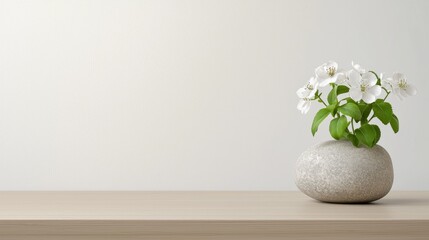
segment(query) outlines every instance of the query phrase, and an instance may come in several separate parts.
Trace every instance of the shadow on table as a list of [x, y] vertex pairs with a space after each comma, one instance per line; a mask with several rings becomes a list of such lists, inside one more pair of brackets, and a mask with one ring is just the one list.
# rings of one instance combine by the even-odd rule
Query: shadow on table
[[368, 203], [337, 203], [325, 202], [317, 200], [312, 199], [311, 201], [317, 203], [332, 205], [361, 205], [372, 206], [385, 205], [383, 206], [389, 205], [393, 205], [391, 206], [398, 205], [404, 206], [415, 205], [427, 205], [429, 209], [429, 199], [415, 198], [407, 198], [409, 199], [403, 198], [386, 198], [388, 199], [383, 199]]
[[404, 206], [405, 205], [428, 205], [429, 208], [429, 199], [415, 198], [386, 198], [388, 199], [383, 199], [369, 204], [380, 205], [400, 205]]

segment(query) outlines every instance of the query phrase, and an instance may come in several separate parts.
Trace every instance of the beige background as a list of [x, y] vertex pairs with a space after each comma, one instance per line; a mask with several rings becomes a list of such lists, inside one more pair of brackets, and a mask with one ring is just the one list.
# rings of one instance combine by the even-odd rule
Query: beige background
[[315, 139], [310, 135], [310, 126], [316, 107], [303, 117], [296, 109], [296, 89], [305, 83], [319, 64], [331, 59], [348, 68], [352, 59], [371, 69], [387, 72], [403, 71], [419, 90], [419, 95], [401, 102], [393, 98], [394, 109], [400, 119], [401, 131], [395, 136], [388, 127], [383, 127], [381, 144], [390, 152], [394, 162], [396, 176], [394, 190], [429, 190], [428, 128], [428, 107], [429, 26], [429, 1], [216, 1], [8, 1], [0, 0], [0, 190], [295, 190], [293, 178], [295, 160], [306, 147], [329, 138], [326, 122]]

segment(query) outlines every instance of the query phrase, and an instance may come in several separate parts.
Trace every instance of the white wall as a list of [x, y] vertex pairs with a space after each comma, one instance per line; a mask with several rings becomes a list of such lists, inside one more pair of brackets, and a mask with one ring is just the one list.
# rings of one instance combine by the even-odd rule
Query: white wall
[[429, 15], [429, 1], [345, 1], [341, 0], [307, 1], [154, 1], [56, 1], [52, 0], [26, 1], [0, 0], [0, 190], [294, 190], [294, 163], [301, 152], [310, 145], [330, 139], [325, 122], [315, 139], [310, 135], [310, 126], [316, 107], [305, 117], [296, 110], [296, 89], [306, 82], [317, 65], [331, 59], [348, 68], [352, 59], [371, 69], [387, 72], [402, 71], [419, 89], [419, 95], [402, 102], [392, 99], [402, 130], [395, 136], [388, 127], [383, 127], [381, 144], [391, 153], [395, 168], [395, 190], [429, 189], [428, 117]]

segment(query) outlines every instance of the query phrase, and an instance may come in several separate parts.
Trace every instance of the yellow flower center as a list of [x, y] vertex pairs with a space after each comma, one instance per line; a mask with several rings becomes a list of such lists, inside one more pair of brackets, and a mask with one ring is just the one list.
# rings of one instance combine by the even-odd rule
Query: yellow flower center
[[335, 67], [331, 66], [326, 68], [325, 69], [326, 73], [331, 77], [335, 75], [336, 71]]
[[407, 83], [406, 79], [400, 79], [398, 83], [398, 87], [402, 89], [406, 89], [407, 87]]

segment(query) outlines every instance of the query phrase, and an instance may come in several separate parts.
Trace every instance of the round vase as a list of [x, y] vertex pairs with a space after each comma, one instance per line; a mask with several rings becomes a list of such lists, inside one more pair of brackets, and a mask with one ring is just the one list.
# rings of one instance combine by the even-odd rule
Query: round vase
[[388, 152], [382, 147], [377, 145], [372, 148], [362, 147], [358, 148], [354, 146], [348, 141], [327, 141], [311, 147], [301, 154], [296, 165], [296, 177], [295, 182], [297, 186], [302, 192], [310, 197], [320, 201], [334, 203], [368, 203], [379, 199], [387, 195], [392, 186], [394, 176], [392, 162]]

